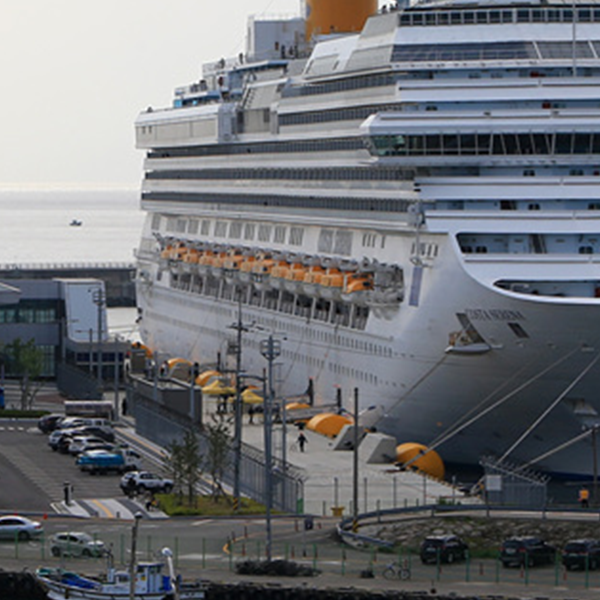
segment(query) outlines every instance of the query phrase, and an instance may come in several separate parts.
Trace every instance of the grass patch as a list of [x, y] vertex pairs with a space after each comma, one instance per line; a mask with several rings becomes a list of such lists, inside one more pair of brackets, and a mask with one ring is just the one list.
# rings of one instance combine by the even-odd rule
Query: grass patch
[[170, 516], [222, 516], [245, 515], [260, 515], [265, 514], [265, 506], [253, 500], [246, 498], [241, 498], [241, 505], [237, 513], [233, 507], [233, 497], [224, 498], [220, 497], [216, 503], [211, 496], [197, 496], [196, 501], [194, 505], [189, 505], [186, 498], [181, 499], [175, 494], [160, 494], [156, 496], [161, 510]]

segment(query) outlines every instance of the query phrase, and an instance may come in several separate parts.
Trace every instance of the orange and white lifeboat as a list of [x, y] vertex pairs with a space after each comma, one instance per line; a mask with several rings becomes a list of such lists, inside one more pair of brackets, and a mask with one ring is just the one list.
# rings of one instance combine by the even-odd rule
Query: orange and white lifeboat
[[374, 288], [373, 273], [355, 272], [354, 273], [348, 274], [345, 280], [343, 292], [342, 296], [343, 300], [357, 304], [366, 305], [371, 294]]
[[344, 286], [345, 276], [338, 267], [329, 267], [326, 272], [322, 277], [320, 283], [320, 295], [325, 298], [332, 299], [340, 299]]
[[309, 296], [314, 297], [319, 295], [321, 281], [326, 272], [326, 269], [319, 262], [308, 267], [305, 271], [302, 286], [302, 291]]
[[307, 267], [301, 262], [293, 262], [287, 272], [284, 276], [284, 288], [291, 292], [297, 292], [301, 291], [304, 278], [307, 272]]

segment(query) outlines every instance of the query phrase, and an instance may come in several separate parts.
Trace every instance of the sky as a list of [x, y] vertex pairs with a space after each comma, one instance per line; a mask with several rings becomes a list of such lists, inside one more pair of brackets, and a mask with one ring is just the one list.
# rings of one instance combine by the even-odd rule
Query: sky
[[139, 187], [142, 175], [143, 152], [134, 148], [134, 120], [145, 107], [165, 107], [170, 106], [175, 88], [199, 80], [202, 63], [235, 55], [244, 50], [246, 22], [249, 15], [299, 16], [301, 0], [0, 0], [0, 188], [27, 187]]

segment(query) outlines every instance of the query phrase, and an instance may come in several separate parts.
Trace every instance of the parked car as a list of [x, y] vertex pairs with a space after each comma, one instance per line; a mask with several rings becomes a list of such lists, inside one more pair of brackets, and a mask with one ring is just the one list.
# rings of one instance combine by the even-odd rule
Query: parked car
[[455, 535], [442, 535], [438, 536], [429, 536], [422, 542], [420, 550], [420, 556], [421, 560], [424, 564], [431, 563], [436, 564], [439, 562], [452, 563], [458, 560], [465, 560], [468, 552], [468, 545]]
[[174, 484], [173, 480], [161, 477], [152, 473], [145, 471], [132, 471], [121, 477], [120, 486], [124, 494], [129, 495], [134, 492], [143, 493], [143, 492], [162, 493], [171, 493]]
[[141, 456], [136, 452], [130, 449], [118, 447], [110, 451], [102, 450], [89, 450], [80, 454], [76, 461], [81, 471], [87, 471], [92, 475], [98, 473], [106, 473], [113, 472], [124, 473], [127, 471], [139, 470], [141, 467]]
[[61, 444], [64, 444], [63, 440], [71, 437], [75, 435], [79, 434], [79, 429], [75, 428], [71, 428], [67, 429], [58, 428], [51, 432], [48, 438], [48, 443], [53, 451], [58, 451]]
[[27, 541], [31, 539], [39, 537], [43, 532], [43, 528], [40, 522], [31, 520], [18, 515], [0, 516], [0, 539]]
[[103, 556], [107, 552], [104, 542], [95, 539], [85, 532], [59, 532], [52, 536], [50, 543], [50, 549], [53, 556], [94, 557]]
[[536, 565], [553, 563], [556, 552], [555, 548], [539, 538], [531, 536], [525, 536], [510, 538], [504, 541], [501, 548], [500, 559], [504, 567], [515, 566], [526, 566], [531, 567]]
[[39, 430], [43, 433], [48, 434], [56, 429], [64, 418], [64, 415], [58, 414], [48, 414], [41, 417], [38, 421], [37, 425]]
[[594, 539], [580, 539], [568, 541], [562, 551], [562, 563], [567, 570], [579, 569], [584, 570], [594, 570], [600, 567], [600, 540]]
[[75, 456], [90, 449], [97, 449], [112, 450], [114, 446], [103, 439], [99, 437], [87, 436], [74, 436], [69, 444], [68, 449], [69, 454]]

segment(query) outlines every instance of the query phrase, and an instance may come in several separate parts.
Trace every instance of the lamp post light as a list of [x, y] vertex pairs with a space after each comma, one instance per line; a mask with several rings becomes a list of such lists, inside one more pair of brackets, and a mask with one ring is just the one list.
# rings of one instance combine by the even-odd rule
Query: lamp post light
[[[273, 495], [272, 484], [272, 414], [273, 392], [271, 381], [271, 369], [269, 369], [269, 376], [267, 377], [263, 369], [263, 395], [264, 399], [263, 406], [264, 428], [265, 466], [266, 526], [266, 555], [269, 562], [272, 560], [272, 538], [271, 515]], [[267, 390], [267, 380], [268, 382], [268, 393]]]
[[101, 288], [91, 289], [92, 293], [92, 299], [97, 308], [98, 313], [97, 332], [98, 349], [97, 356], [97, 364], [98, 370], [97, 374], [99, 391], [102, 397], [103, 395], [103, 380], [102, 376], [103, 364], [103, 355], [102, 357], [103, 350], [102, 346], [103, 338], [103, 309], [106, 305], [106, 297], [103, 289]]

